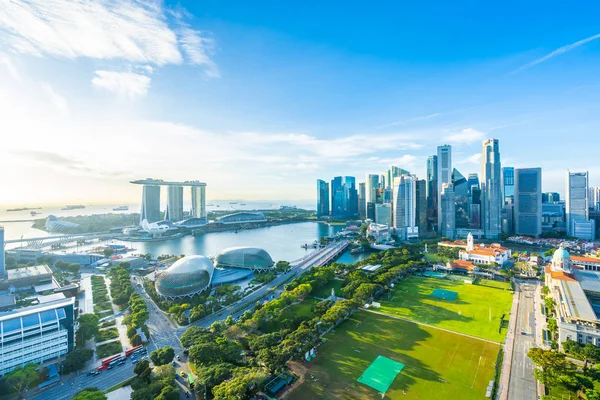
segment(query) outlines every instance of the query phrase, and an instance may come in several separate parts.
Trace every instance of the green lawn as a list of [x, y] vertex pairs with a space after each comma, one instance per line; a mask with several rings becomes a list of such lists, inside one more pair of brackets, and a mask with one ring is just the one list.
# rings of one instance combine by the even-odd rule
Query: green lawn
[[333, 288], [335, 289], [335, 293], [337, 297], [344, 297], [342, 290], [342, 286], [344, 285], [344, 281], [339, 279], [333, 279], [327, 283], [327, 284], [314, 294], [315, 297], [322, 298], [327, 298], [331, 296], [331, 289]]
[[286, 397], [290, 400], [319, 399], [380, 399], [381, 395], [374, 390], [356, 381], [368, 366], [381, 354], [406, 365], [391, 385], [385, 399], [483, 399], [488, 384], [494, 375], [494, 367], [499, 349], [499, 345], [383, 316], [361, 311], [338, 327], [335, 333], [326, 335], [327, 342], [320, 347], [316, 358], [309, 363], [303, 363], [309, 368], [303, 384]]
[[[312, 310], [313, 305], [317, 303], [318, 301], [314, 299], [306, 299], [304, 302], [291, 305], [282, 310], [282, 312], [275, 318], [267, 322], [260, 326], [260, 330], [265, 333], [271, 333], [280, 331], [282, 329], [294, 329], [300, 324], [302, 320], [309, 320], [315, 317], [316, 315]], [[288, 324], [292, 324], [291, 328]]]
[[97, 358], [100, 359], [106, 358], [110, 356], [114, 355], [123, 351], [123, 347], [119, 341], [115, 341], [101, 345], [96, 347]]
[[[391, 300], [381, 300], [382, 305], [380, 311], [391, 315], [398, 316], [462, 333], [499, 342], [503, 340], [506, 333], [504, 329], [499, 334], [500, 318], [505, 313], [507, 320], [512, 301], [512, 296], [510, 292], [480, 285], [472, 285], [452, 280], [411, 276], [395, 285]], [[437, 288], [458, 292], [457, 298], [452, 301], [440, 299], [430, 296], [431, 292]]]
[[510, 284], [510, 282], [505, 282], [486, 279], [482, 279], [478, 280], [477, 285], [484, 286], [501, 289], [505, 290], [509, 290], [511, 289]]

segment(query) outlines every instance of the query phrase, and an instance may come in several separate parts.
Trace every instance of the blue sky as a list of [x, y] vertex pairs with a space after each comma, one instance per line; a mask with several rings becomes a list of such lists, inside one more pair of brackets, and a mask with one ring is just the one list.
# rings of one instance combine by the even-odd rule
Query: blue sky
[[381, 172], [391, 163], [424, 176], [425, 160], [441, 143], [453, 144], [454, 164], [462, 173], [479, 172], [478, 158], [483, 138], [498, 137], [504, 166], [543, 167], [543, 190], [564, 192], [564, 169], [589, 170], [592, 185], [600, 185], [600, 168], [596, 160], [600, 123], [600, 30], [596, 21], [600, 5], [551, 2], [508, 2], [493, 6], [479, 2], [430, 3], [298, 2], [169, 2], [100, 0], [83, 4], [77, 1], [49, 0], [36, 4], [23, 0], [0, 4], [0, 129], [4, 146], [0, 146], [1, 204], [78, 201], [117, 202], [138, 199], [140, 189], [127, 183], [130, 179], [149, 177], [206, 181], [211, 199], [313, 199], [316, 178], [330, 179], [336, 175], [356, 175], [360, 181], [366, 173]]

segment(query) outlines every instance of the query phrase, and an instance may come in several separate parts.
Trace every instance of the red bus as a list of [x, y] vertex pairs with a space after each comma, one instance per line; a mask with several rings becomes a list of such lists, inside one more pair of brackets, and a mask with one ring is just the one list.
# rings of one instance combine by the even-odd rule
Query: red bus
[[125, 351], [125, 357], [128, 357], [132, 354], [138, 350], [140, 350], [143, 346], [144, 345], [139, 345]]

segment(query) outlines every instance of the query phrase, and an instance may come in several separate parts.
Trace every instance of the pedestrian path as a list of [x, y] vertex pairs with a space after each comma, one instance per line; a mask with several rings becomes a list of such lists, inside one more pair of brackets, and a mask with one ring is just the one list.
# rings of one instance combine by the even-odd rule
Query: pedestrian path
[[515, 284], [515, 293], [514, 293], [508, 332], [504, 344], [504, 353], [503, 362], [498, 384], [498, 393], [497, 398], [500, 400], [507, 400], [508, 396], [510, 377], [514, 347], [515, 333], [518, 316], [518, 308], [519, 304], [520, 288], [518, 284]]

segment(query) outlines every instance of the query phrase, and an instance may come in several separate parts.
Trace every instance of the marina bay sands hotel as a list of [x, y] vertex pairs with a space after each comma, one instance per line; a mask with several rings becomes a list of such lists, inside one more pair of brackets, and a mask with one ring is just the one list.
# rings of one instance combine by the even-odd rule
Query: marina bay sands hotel
[[143, 189], [140, 222], [145, 219], [150, 223], [163, 220], [160, 210], [160, 203], [161, 187], [166, 186], [168, 195], [166, 212], [164, 220], [168, 220], [172, 222], [178, 222], [184, 220], [183, 191], [183, 187], [190, 187], [192, 204], [191, 211], [189, 218], [207, 219], [206, 206], [206, 195], [205, 197], [206, 184], [202, 182], [198, 181], [172, 182], [148, 178], [147, 179], [130, 181], [130, 183], [138, 185], [143, 185]]

